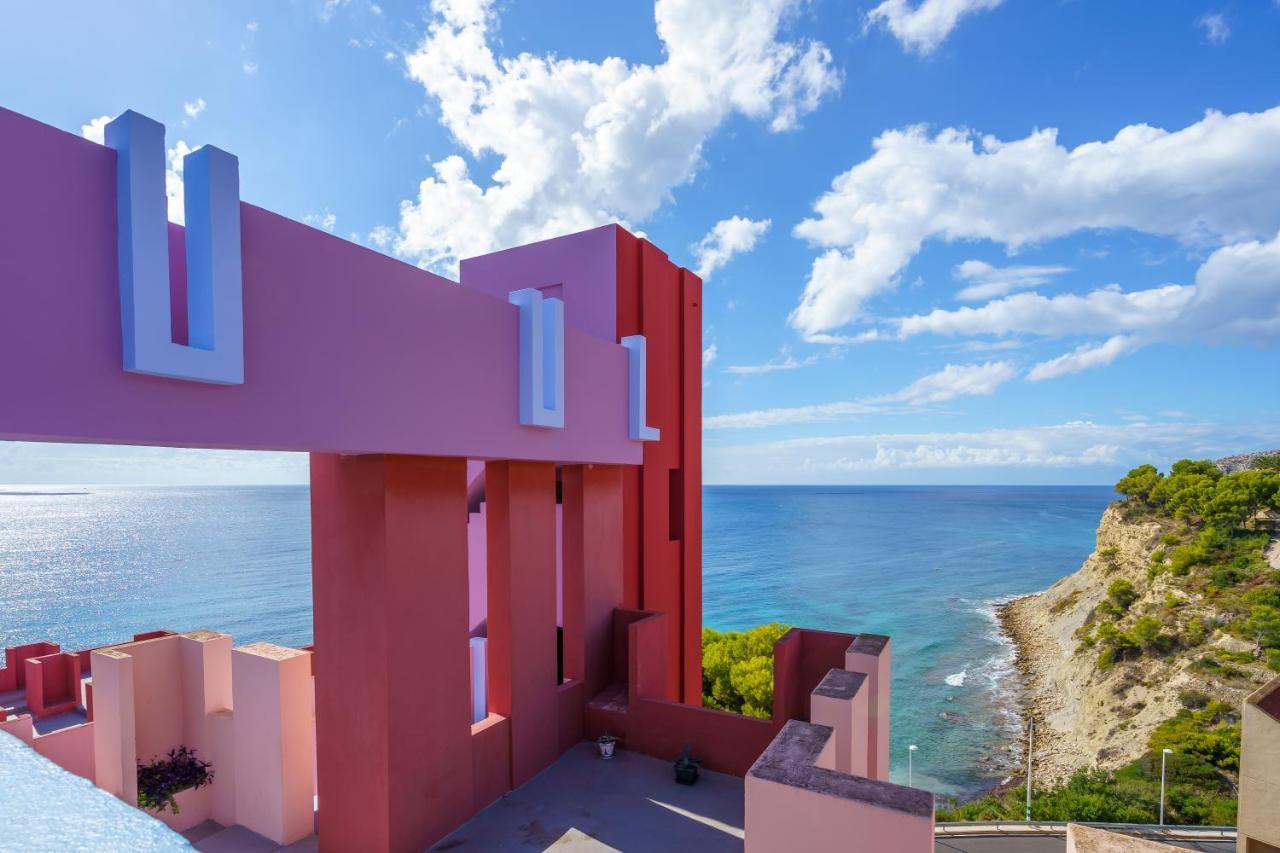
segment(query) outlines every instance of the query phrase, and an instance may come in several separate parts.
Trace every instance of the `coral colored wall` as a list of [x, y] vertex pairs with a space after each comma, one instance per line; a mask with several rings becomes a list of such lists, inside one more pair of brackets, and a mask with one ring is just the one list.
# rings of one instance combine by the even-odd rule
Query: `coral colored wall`
[[664, 697], [696, 705], [701, 703], [701, 333], [701, 279], [672, 263], [658, 247], [619, 228], [616, 232], [617, 335], [644, 334], [648, 343], [648, 424], [661, 430], [661, 440], [644, 444], [643, 465], [624, 474], [624, 606], [666, 613], [670, 618], [664, 629], [671, 663], [665, 674]]
[[472, 808], [477, 811], [485, 807], [510, 790], [510, 734], [509, 719], [490, 712], [487, 718], [471, 725], [471, 740], [473, 767], [472, 786], [473, 791]]

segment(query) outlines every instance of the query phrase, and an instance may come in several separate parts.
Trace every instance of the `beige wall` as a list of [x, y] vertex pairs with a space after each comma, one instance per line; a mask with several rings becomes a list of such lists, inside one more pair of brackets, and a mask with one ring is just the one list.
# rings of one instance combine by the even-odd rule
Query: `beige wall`
[[[1247, 698], [1244, 704], [1242, 718], [1242, 739], [1238, 823], [1238, 850], [1242, 853], [1266, 850], [1256, 845], [1248, 846], [1248, 838], [1280, 849], [1280, 722], [1257, 704], [1280, 690], [1280, 679], [1276, 679]], [[1267, 705], [1274, 707], [1280, 705], [1274, 698]]]

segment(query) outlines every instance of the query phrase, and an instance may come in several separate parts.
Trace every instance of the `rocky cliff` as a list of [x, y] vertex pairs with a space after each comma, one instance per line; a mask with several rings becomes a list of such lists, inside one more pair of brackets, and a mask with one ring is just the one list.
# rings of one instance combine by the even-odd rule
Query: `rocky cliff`
[[[1254, 646], [1221, 630], [1230, 618], [1186, 577], [1151, 570], [1163, 564], [1166, 550], [1193, 535], [1184, 524], [1167, 517], [1127, 519], [1122, 505], [1114, 505], [1105, 511], [1098, 528], [1096, 548], [1079, 570], [1038, 594], [1016, 600], [1002, 607], [1001, 620], [1018, 648], [1018, 666], [1025, 683], [1026, 709], [1036, 724], [1036, 779], [1059, 782], [1081, 767], [1116, 768], [1143, 755], [1153, 729], [1188, 704], [1218, 698], [1236, 707], [1253, 688], [1274, 674], [1253, 657]], [[1161, 652], [1100, 666], [1099, 649], [1091, 638], [1102, 620], [1124, 631], [1145, 615], [1160, 619], [1163, 636], [1171, 640]], [[1133, 600], [1118, 613], [1109, 602], [1108, 588], [1120, 578], [1132, 585]]]

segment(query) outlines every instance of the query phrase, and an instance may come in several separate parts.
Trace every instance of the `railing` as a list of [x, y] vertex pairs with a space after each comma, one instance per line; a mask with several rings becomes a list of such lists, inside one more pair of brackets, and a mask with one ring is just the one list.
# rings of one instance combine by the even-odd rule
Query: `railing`
[[[1068, 822], [1042, 821], [986, 821], [940, 822], [935, 825], [935, 837], [989, 835], [1065, 835]], [[1200, 840], [1230, 840], [1236, 838], [1237, 828], [1231, 826], [1167, 825], [1108, 823], [1072, 821], [1077, 824], [1124, 834], [1159, 839]]]

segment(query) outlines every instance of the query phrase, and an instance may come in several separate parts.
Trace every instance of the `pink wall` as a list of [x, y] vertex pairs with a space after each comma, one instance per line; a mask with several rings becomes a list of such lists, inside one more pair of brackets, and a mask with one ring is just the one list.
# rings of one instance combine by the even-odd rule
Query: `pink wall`
[[[566, 326], [565, 428], [533, 430], [518, 423], [518, 309], [502, 298], [445, 279], [254, 206], [241, 205], [245, 367], [245, 384], [225, 387], [123, 372], [116, 239], [116, 157], [112, 150], [6, 110], [0, 110], [0, 181], [6, 195], [0, 213], [0, 281], [24, 284], [6, 289], [6, 306], [0, 314], [0, 363], [18, 367], [0, 371], [0, 439], [341, 452], [385, 452], [589, 462], [639, 463], [643, 447], [627, 437], [627, 353], [612, 337]], [[551, 251], [562, 270], [576, 266], [578, 244]], [[614, 239], [612, 227], [583, 238], [606, 244]], [[67, 210], [75, 210], [74, 227], [68, 227]]]
[[745, 848], [748, 853], [769, 853], [780, 850], [840, 850], [852, 853], [931, 853], [934, 849], [933, 795], [926, 791], [841, 773], [828, 766], [834, 761], [831, 728], [791, 720], [748, 772], [745, 782]]
[[94, 756], [93, 735], [94, 723], [86, 723], [64, 728], [34, 738], [33, 748], [39, 753], [65, 769], [91, 781], [96, 779]]

